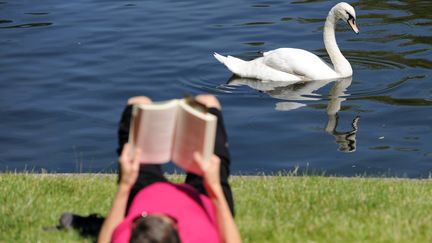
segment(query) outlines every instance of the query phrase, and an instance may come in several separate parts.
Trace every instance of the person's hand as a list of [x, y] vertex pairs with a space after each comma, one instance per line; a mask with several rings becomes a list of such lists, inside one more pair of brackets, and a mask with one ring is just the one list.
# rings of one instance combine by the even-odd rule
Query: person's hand
[[221, 162], [219, 157], [213, 154], [209, 161], [204, 161], [204, 160], [201, 154], [197, 152], [194, 153], [194, 158], [195, 160], [198, 164], [203, 173], [204, 184], [208, 193], [209, 193], [209, 196], [216, 196], [215, 194], [220, 192], [221, 190], [220, 173], [220, 164]]
[[141, 149], [137, 148], [136, 148], [134, 152], [132, 146], [128, 143], [126, 143], [123, 148], [122, 152], [120, 156], [119, 161], [121, 168], [121, 176], [120, 185], [123, 185], [129, 188], [133, 186], [137, 179], [140, 165]]

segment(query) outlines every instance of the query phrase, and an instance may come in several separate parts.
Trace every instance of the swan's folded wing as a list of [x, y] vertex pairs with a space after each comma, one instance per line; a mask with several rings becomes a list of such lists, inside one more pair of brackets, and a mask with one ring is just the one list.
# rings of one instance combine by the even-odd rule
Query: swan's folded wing
[[335, 72], [324, 61], [314, 54], [304, 50], [292, 48], [281, 48], [275, 50], [264, 53], [263, 63], [271, 68], [298, 76], [305, 80], [313, 80], [325, 78], [330, 77], [335, 77]]
[[[295, 70], [294, 66], [292, 65], [295, 60], [293, 56], [290, 48], [280, 48], [282, 49], [278, 49], [264, 53], [263, 62], [266, 65], [276, 70], [292, 74], [294, 74]], [[299, 74], [303, 76], [301, 72]]]

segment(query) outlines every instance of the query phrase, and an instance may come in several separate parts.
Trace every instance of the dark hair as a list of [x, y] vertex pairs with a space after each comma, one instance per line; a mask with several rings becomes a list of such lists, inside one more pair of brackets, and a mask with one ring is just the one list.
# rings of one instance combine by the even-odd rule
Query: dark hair
[[180, 239], [176, 228], [173, 224], [162, 218], [159, 216], [149, 215], [145, 217], [140, 217], [135, 220], [134, 221], [131, 234], [130, 243], [180, 243]]

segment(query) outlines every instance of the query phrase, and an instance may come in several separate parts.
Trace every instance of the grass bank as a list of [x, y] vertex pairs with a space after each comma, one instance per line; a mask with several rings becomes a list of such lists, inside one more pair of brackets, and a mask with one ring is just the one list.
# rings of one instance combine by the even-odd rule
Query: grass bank
[[[236, 220], [245, 242], [432, 242], [432, 180], [414, 180], [371, 178], [340, 178], [313, 176], [278, 176], [244, 177], [238, 176], [231, 179], [236, 203]], [[43, 231], [43, 227], [56, 225], [62, 212], [69, 211], [85, 215], [92, 213], [107, 214], [116, 187], [115, 176], [98, 176], [92, 175], [62, 176], [23, 174], [0, 174], [0, 242], [91, 242], [91, 239], [84, 239], [74, 232]], [[173, 180], [180, 180], [177, 175]]]

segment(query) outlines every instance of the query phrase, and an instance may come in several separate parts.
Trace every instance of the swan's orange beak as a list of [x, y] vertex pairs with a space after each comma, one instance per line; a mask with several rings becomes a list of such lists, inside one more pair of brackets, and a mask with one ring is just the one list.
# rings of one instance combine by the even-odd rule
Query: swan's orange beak
[[349, 18], [351, 19], [348, 19], [347, 23], [349, 24], [353, 31], [357, 34], [359, 33], [359, 29], [358, 26], [357, 26], [354, 18]]

